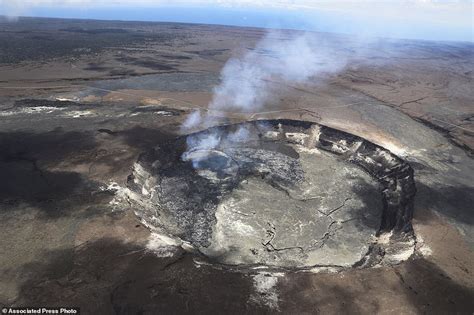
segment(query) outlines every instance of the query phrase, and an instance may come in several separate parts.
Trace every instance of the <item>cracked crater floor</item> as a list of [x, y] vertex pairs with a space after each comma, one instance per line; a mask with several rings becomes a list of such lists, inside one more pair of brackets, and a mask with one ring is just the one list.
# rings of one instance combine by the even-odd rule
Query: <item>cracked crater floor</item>
[[330, 265], [349, 266], [358, 261], [367, 253], [371, 238], [379, 229], [382, 210], [382, 204], [376, 181], [354, 165], [340, 161], [329, 153], [319, 151], [309, 153], [301, 151], [299, 159], [305, 175], [303, 181], [296, 186], [288, 189], [289, 195], [260, 178], [252, 177], [244, 181], [231, 193], [223, 199], [217, 207], [216, 216], [217, 222], [213, 228], [210, 247], [200, 249], [207, 255], [227, 264], [258, 264], [282, 266], [297, 266]]
[[[294, 268], [348, 268], [361, 265], [372, 256], [373, 247], [381, 233], [395, 229], [395, 235], [406, 240], [412, 239], [410, 202], [415, 193], [411, 168], [400, 159], [360, 138], [329, 128], [305, 122], [277, 120], [273, 121], [257, 121], [214, 128], [180, 138], [152, 149], [140, 157], [129, 180], [129, 186], [134, 193], [129, 198], [135, 205], [135, 213], [153, 231], [169, 234], [189, 243], [213, 262], [228, 265]], [[396, 261], [407, 259], [410, 255]]]

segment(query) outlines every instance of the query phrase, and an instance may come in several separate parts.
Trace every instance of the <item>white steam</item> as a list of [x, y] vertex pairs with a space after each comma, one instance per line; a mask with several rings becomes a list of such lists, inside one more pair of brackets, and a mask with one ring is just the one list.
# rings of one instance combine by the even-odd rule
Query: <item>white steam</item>
[[213, 133], [209, 133], [211, 134], [206, 134], [202, 136], [196, 137], [191, 136], [187, 137], [187, 143], [188, 147], [192, 147], [195, 150], [207, 150], [215, 148], [220, 142], [221, 140], [220, 135]]
[[[347, 57], [340, 54], [334, 43], [329, 44], [308, 33], [296, 36], [275, 31], [269, 33], [258, 43], [256, 47], [239, 58], [231, 58], [225, 65], [221, 72], [221, 83], [214, 90], [212, 101], [209, 105], [209, 111], [256, 112], [267, 106], [272, 97], [272, 88], [275, 88], [275, 82], [293, 84], [299, 84], [309, 82], [316, 82], [326, 75], [338, 72], [346, 65]], [[185, 130], [201, 126], [210, 126], [209, 115], [203, 117], [198, 111], [189, 115], [183, 126]]]
[[202, 119], [201, 114], [199, 111], [195, 111], [188, 115], [186, 120], [183, 124], [183, 128], [185, 129], [189, 129], [199, 125]]
[[[215, 112], [254, 113], [277, 104], [274, 96], [281, 84], [302, 84], [319, 82], [329, 75], [339, 72], [345, 67], [349, 59], [348, 55], [340, 53], [341, 49], [337, 41], [327, 42], [322, 40], [313, 34], [305, 33], [287, 33], [272, 31], [267, 34], [255, 47], [239, 58], [231, 58], [224, 66], [221, 72], [221, 83], [214, 89], [212, 99], [208, 107], [208, 112], [203, 114], [199, 111], [192, 112], [183, 124], [183, 133], [192, 129], [209, 127], [213, 125], [211, 113]], [[206, 150], [211, 150], [228, 143], [245, 141], [249, 136], [249, 131], [245, 128], [240, 128], [234, 132], [224, 137], [211, 133], [207, 133], [189, 136], [187, 140], [187, 151], [182, 155], [183, 160], [192, 161], [194, 166], [198, 166], [203, 158], [202, 154], [197, 155], [191, 152]]]
[[[278, 32], [271, 32], [258, 43], [256, 47], [239, 58], [232, 58], [226, 63], [221, 72], [221, 82], [214, 90], [212, 101], [209, 105], [209, 111], [236, 112], [254, 112], [261, 111], [264, 107], [271, 106], [275, 82], [297, 84], [317, 81], [328, 75], [339, 71], [347, 64], [347, 57], [340, 57], [334, 44], [328, 44], [313, 36], [306, 33], [302, 35], [294, 36]], [[188, 117], [183, 126], [186, 130], [200, 126], [206, 127], [212, 124], [209, 115], [203, 116], [198, 112], [194, 112]]]
[[214, 133], [208, 133], [203, 135], [191, 135], [187, 137], [187, 150], [181, 157], [183, 161], [191, 161], [194, 168], [199, 168], [201, 162], [206, 159], [206, 152], [215, 148], [218, 146], [221, 140], [220, 134]]
[[231, 133], [227, 136], [227, 140], [230, 142], [242, 142], [246, 141], [249, 137], [250, 136], [250, 132], [248, 128], [245, 126], [239, 126], [237, 130], [235, 132]]

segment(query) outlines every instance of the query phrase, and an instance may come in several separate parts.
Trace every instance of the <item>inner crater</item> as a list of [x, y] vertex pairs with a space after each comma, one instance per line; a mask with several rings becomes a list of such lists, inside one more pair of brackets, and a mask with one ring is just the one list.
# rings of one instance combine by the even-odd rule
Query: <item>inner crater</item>
[[294, 268], [329, 267], [341, 268], [371, 266], [385, 262], [394, 262], [413, 247], [414, 237], [411, 226], [415, 189], [412, 169], [406, 162], [384, 149], [356, 136], [315, 123], [286, 120], [268, 120], [216, 127], [174, 139], [141, 155], [128, 181], [136, 214], [152, 230], [178, 238], [212, 262], [228, 265]]

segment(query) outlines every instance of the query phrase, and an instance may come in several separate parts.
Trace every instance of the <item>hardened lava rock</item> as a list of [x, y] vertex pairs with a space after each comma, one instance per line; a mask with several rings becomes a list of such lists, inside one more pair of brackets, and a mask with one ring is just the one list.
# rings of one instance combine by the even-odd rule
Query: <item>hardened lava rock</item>
[[212, 262], [236, 266], [267, 266], [283, 268], [334, 268], [367, 267], [385, 263], [396, 263], [411, 256], [414, 249], [414, 237], [411, 225], [415, 188], [412, 169], [405, 161], [376, 145], [359, 137], [315, 123], [287, 120], [258, 121], [215, 127], [179, 138], [151, 149], [140, 156], [128, 181], [136, 214], [152, 230], [174, 236], [187, 242]]

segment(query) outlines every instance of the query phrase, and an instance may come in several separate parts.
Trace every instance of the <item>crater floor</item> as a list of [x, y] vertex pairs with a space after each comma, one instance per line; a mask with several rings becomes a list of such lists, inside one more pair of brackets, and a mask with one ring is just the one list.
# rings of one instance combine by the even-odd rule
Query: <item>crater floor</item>
[[[166, 232], [188, 242], [212, 261], [230, 265], [260, 265], [289, 268], [332, 267], [345, 268], [362, 264], [370, 253], [378, 234], [383, 228], [383, 218], [399, 215], [397, 205], [402, 200], [411, 200], [414, 194], [411, 173], [405, 174], [408, 166], [388, 153], [353, 136], [311, 124], [273, 121], [269, 122], [255, 122], [214, 128], [174, 140], [142, 155], [128, 184], [137, 193], [134, 198], [140, 202], [135, 212], [151, 228]], [[401, 214], [406, 220], [404, 233], [410, 230], [410, 212]], [[397, 218], [393, 223], [386, 232], [396, 227]], [[387, 207], [387, 198], [391, 201], [392, 207]], [[401, 173], [402, 182], [395, 180]], [[328, 146], [330, 136], [333, 142]]]
[[[200, 248], [206, 255], [226, 264], [257, 264], [287, 266], [297, 266], [332, 265], [349, 266], [360, 260], [368, 251], [370, 241], [379, 228], [382, 209], [382, 205], [376, 182], [367, 174], [353, 165], [340, 161], [332, 154], [315, 150], [311, 152], [300, 151], [298, 160], [304, 172], [304, 181], [286, 191], [272, 185], [260, 177], [251, 177], [245, 180], [219, 203], [216, 213], [216, 222], [212, 230], [210, 246]], [[297, 151], [300, 145], [294, 145]]]

